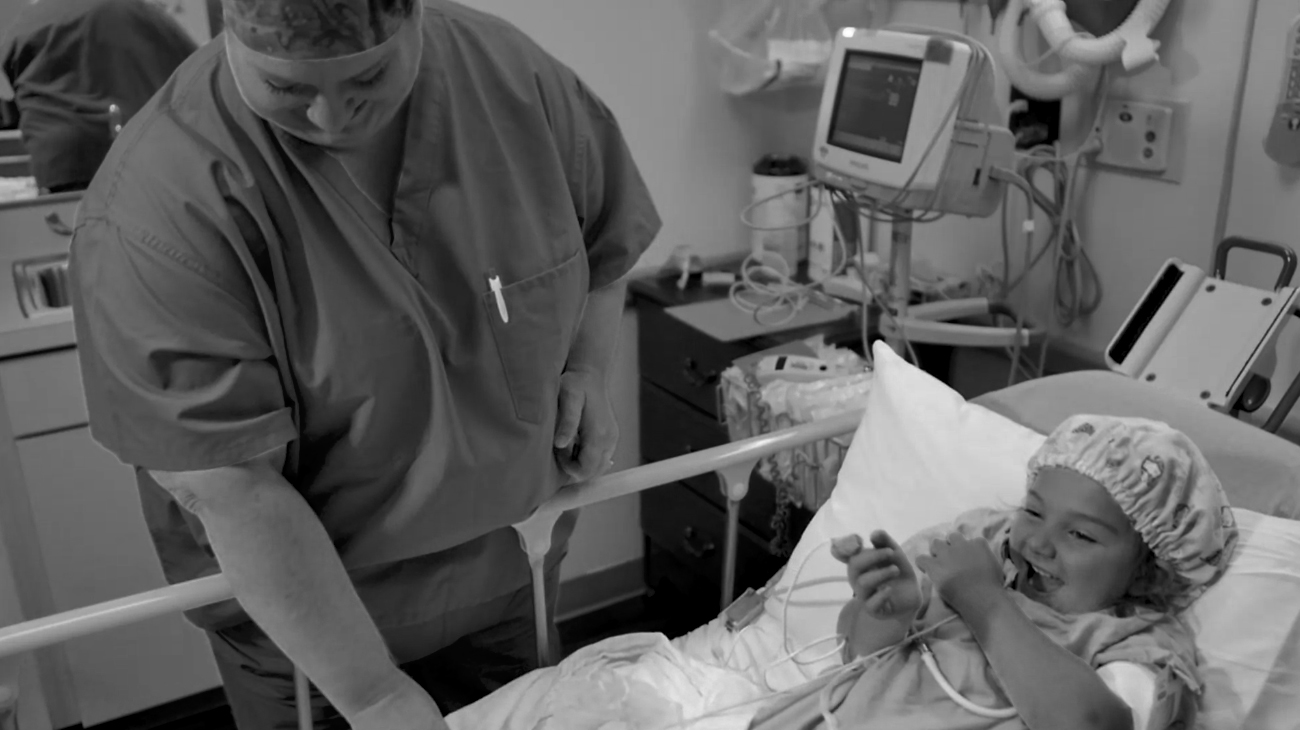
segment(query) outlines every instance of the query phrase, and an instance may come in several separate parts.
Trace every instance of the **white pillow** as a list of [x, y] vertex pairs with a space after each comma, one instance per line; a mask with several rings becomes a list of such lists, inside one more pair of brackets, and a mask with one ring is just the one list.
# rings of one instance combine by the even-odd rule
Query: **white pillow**
[[[953, 519], [968, 510], [997, 504], [1018, 505], [1026, 490], [1026, 464], [1046, 437], [978, 405], [967, 403], [962, 396], [881, 344], [874, 349], [875, 375], [863, 418], [846, 455], [831, 497], [815, 515], [795, 548], [776, 586], [779, 596], [797, 580], [800, 585], [789, 608], [787, 624], [783, 603], [776, 599], [754, 629], [762, 635], [780, 637], [782, 624], [787, 625], [790, 650], [801, 648], [835, 633], [839, 610], [851, 596], [843, 565], [831, 557], [826, 541], [849, 534], [867, 536], [875, 529], [886, 529], [900, 543], [920, 530]], [[795, 682], [836, 662], [833, 657], [804, 666], [801, 674], [778, 673]], [[800, 657], [804, 659], [826, 653], [823, 643]]]
[[[799, 584], [785, 622], [782, 600], [769, 599], [768, 610], [753, 626], [755, 656], [779, 659], [782, 628], [787, 628], [789, 649], [805, 647], [834, 634], [839, 611], [850, 596], [843, 565], [830, 556], [827, 541], [848, 534], [866, 535], [875, 529], [886, 529], [900, 542], [921, 530], [977, 507], [1018, 504], [1024, 493], [1027, 460], [1046, 437], [962, 398], [943, 383], [905, 362], [885, 345], [874, 348], [876, 374], [863, 419], [846, 456], [833, 494], [811, 521], [775, 586], [779, 597], [797, 580]], [[1226, 574], [1185, 614], [1202, 654], [1201, 676], [1206, 686], [1200, 724], [1208, 730], [1295, 727], [1294, 718], [1300, 714], [1300, 523], [1234, 508], [1241, 540]], [[767, 676], [774, 686], [792, 686], [839, 662], [835, 656], [807, 664], [786, 662]], [[800, 656], [805, 659], [824, 654], [833, 644], [821, 643]], [[757, 649], [759, 641], [774, 645]]]
[[1200, 674], [1206, 687], [1201, 709], [1202, 727], [1214, 730], [1237, 730], [1241, 728], [1295, 728], [1300, 714], [1300, 522], [1233, 509], [1239, 531], [1239, 542], [1225, 575], [1200, 597], [1183, 617], [1195, 633], [1201, 656]]

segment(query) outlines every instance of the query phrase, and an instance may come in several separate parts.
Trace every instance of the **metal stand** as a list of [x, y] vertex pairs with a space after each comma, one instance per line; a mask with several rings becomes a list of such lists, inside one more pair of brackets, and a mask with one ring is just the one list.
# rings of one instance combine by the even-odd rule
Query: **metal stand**
[[[1021, 320], [1004, 304], [991, 302], [985, 298], [967, 298], [925, 303], [911, 306], [911, 265], [913, 224], [910, 219], [893, 222], [890, 255], [890, 297], [886, 304], [893, 316], [881, 318], [880, 328], [888, 345], [903, 357], [908, 357], [907, 342], [946, 345], [956, 347], [1000, 348], [1027, 347], [1046, 334], [1042, 328]], [[1022, 326], [1007, 327], [962, 324], [951, 321], [988, 315], [1005, 317], [1022, 322]]]
[[890, 299], [887, 305], [894, 316], [897, 332], [891, 326], [885, 339], [887, 343], [900, 356], [907, 357], [905, 339], [908, 335], [903, 329], [903, 322], [907, 321], [911, 294], [911, 274], [912, 234], [913, 224], [909, 219], [892, 223], [890, 258]]
[[539, 510], [526, 520], [513, 526], [519, 536], [522, 549], [526, 554], [530, 566], [533, 598], [537, 654], [539, 667], [553, 666], [555, 660], [550, 643], [550, 630], [545, 591], [545, 581], [544, 568], [545, 557], [552, 547], [553, 530], [561, 513]]
[[759, 461], [753, 460], [724, 467], [716, 472], [721, 483], [721, 489], [727, 500], [727, 520], [725, 538], [723, 577], [721, 591], [721, 609], [726, 610], [734, 600], [734, 594], [738, 545], [739, 518], [740, 504], [748, 493], [748, 482]]
[[295, 701], [299, 730], [313, 730], [312, 710], [310, 700], [310, 687], [307, 677], [295, 664], [294, 671]]

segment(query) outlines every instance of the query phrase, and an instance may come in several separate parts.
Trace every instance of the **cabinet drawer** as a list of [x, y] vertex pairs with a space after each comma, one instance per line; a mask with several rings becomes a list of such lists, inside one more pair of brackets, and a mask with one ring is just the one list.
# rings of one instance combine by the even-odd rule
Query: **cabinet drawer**
[[[648, 490], [642, 494], [642, 527], [648, 538], [683, 564], [699, 577], [720, 588], [725, 557], [726, 515], [680, 482]], [[782, 561], [768, 553], [760, 539], [742, 525], [738, 539], [736, 573], [737, 593], [745, 588], [762, 586], [782, 566]]]
[[0, 383], [8, 409], [8, 415], [15, 438], [82, 425], [88, 422], [87, 411], [76, 350], [70, 348], [42, 354], [16, 358], [0, 362]]
[[41, 326], [48, 323], [66, 322], [71, 315], [66, 274], [66, 264], [79, 196], [55, 195], [0, 205], [0, 240], [3, 244], [0, 254], [0, 326], [6, 332]]
[[6, 259], [20, 259], [28, 257], [65, 253], [69, 250], [72, 232], [80, 199], [80, 195], [54, 195], [0, 206], [0, 231], [4, 231], [4, 249], [0, 256]]
[[639, 310], [639, 355], [642, 376], [713, 417], [717, 419], [716, 389], [720, 375], [734, 360], [747, 354], [749, 350], [738, 344], [720, 342], [679, 321], [658, 307], [645, 306]]
[[[722, 445], [728, 442], [726, 427], [691, 407], [657, 386], [643, 380], [641, 386], [642, 454], [645, 461], [660, 461]], [[771, 536], [770, 522], [775, 506], [775, 489], [763, 479], [753, 478], [750, 482], [750, 492], [741, 503], [741, 522], [765, 540]], [[692, 490], [724, 511], [726, 502], [716, 473], [712, 472], [682, 480]]]

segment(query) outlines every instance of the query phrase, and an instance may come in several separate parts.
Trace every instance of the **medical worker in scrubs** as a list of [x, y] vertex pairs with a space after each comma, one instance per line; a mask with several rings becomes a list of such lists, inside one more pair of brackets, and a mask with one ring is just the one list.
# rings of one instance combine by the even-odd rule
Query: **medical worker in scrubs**
[[[25, 5], [0, 37], [0, 128], [18, 127], [30, 159], [30, 170], [39, 187], [52, 193], [82, 190], [89, 184], [112, 143], [114, 123], [128, 121], [166, 81], [171, 74], [198, 46], [174, 18], [148, 0], [41, 0]], [[110, 104], [120, 108], [120, 121], [110, 116]]]
[[[617, 431], [605, 386], [625, 298], [624, 279], [661, 224], [612, 113], [576, 75], [503, 20], [442, 0], [224, 0], [225, 33], [191, 57], [118, 138], [81, 204], [71, 251], [76, 329], [93, 436], [138, 473], [144, 514], [170, 582], [225, 572], [239, 599], [189, 614], [208, 634], [240, 730], [294, 727], [292, 660], [313, 683], [316, 726], [393, 730], [445, 727], [439, 716], [481, 696], [535, 666], [529, 569], [512, 528], [563, 484], [595, 476], [610, 467]], [[547, 596], [554, 603], [558, 565], [574, 520], [561, 521], [547, 565]]]

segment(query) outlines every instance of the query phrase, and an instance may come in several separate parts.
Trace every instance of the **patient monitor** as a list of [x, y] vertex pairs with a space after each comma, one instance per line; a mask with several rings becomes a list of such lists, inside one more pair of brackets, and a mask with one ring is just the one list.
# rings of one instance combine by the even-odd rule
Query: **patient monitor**
[[988, 177], [990, 167], [1014, 165], [1014, 138], [1005, 126], [995, 98], [993, 71], [989, 59], [956, 38], [909, 32], [850, 28], [842, 31], [836, 39], [818, 117], [813, 158], [816, 174], [823, 182], [899, 208], [983, 217], [995, 213], [1002, 200], [1003, 184]]
[[952, 300], [909, 307], [911, 231], [917, 215], [940, 214], [986, 217], [996, 212], [1004, 197], [1006, 183], [1020, 181], [1014, 172], [1014, 140], [995, 96], [993, 68], [987, 49], [962, 36], [928, 29], [850, 29], [841, 30], [835, 41], [821, 103], [812, 158], [815, 178], [892, 218], [891, 275], [891, 313], [880, 322], [887, 339], [897, 348], [902, 341], [996, 348], [1028, 343], [1037, 331], [1027, 327], [992, 327], [953, 323], [959, 319], [1007, 312], [985, 299]]
[[[1166, 262], [1105, 350], [1109, 369], [1202, 402], [1215, 409], [1235, 414], [1239, 410], [1250, 412], [1260, 407], [1268, 396], [1276, 342], [1286, 324], [1297, 311], [1300, 291], [1290, 285], [1297, 265], [1297, 255], [1288, 247], [1240, 238], [1229, 238], [1217, 246], [1214, 275], [1173, 258]], [[1249, 249], [1278, 256], [1282, 261], [1280, 275], [1272, 291], [1225, 281], [1227, 256], [1233, 249]], [[1269, 422], [1269, 430], [1275, 430], [1300, 394], [1296, 379], [1274, 412], [1282, 416]]]

